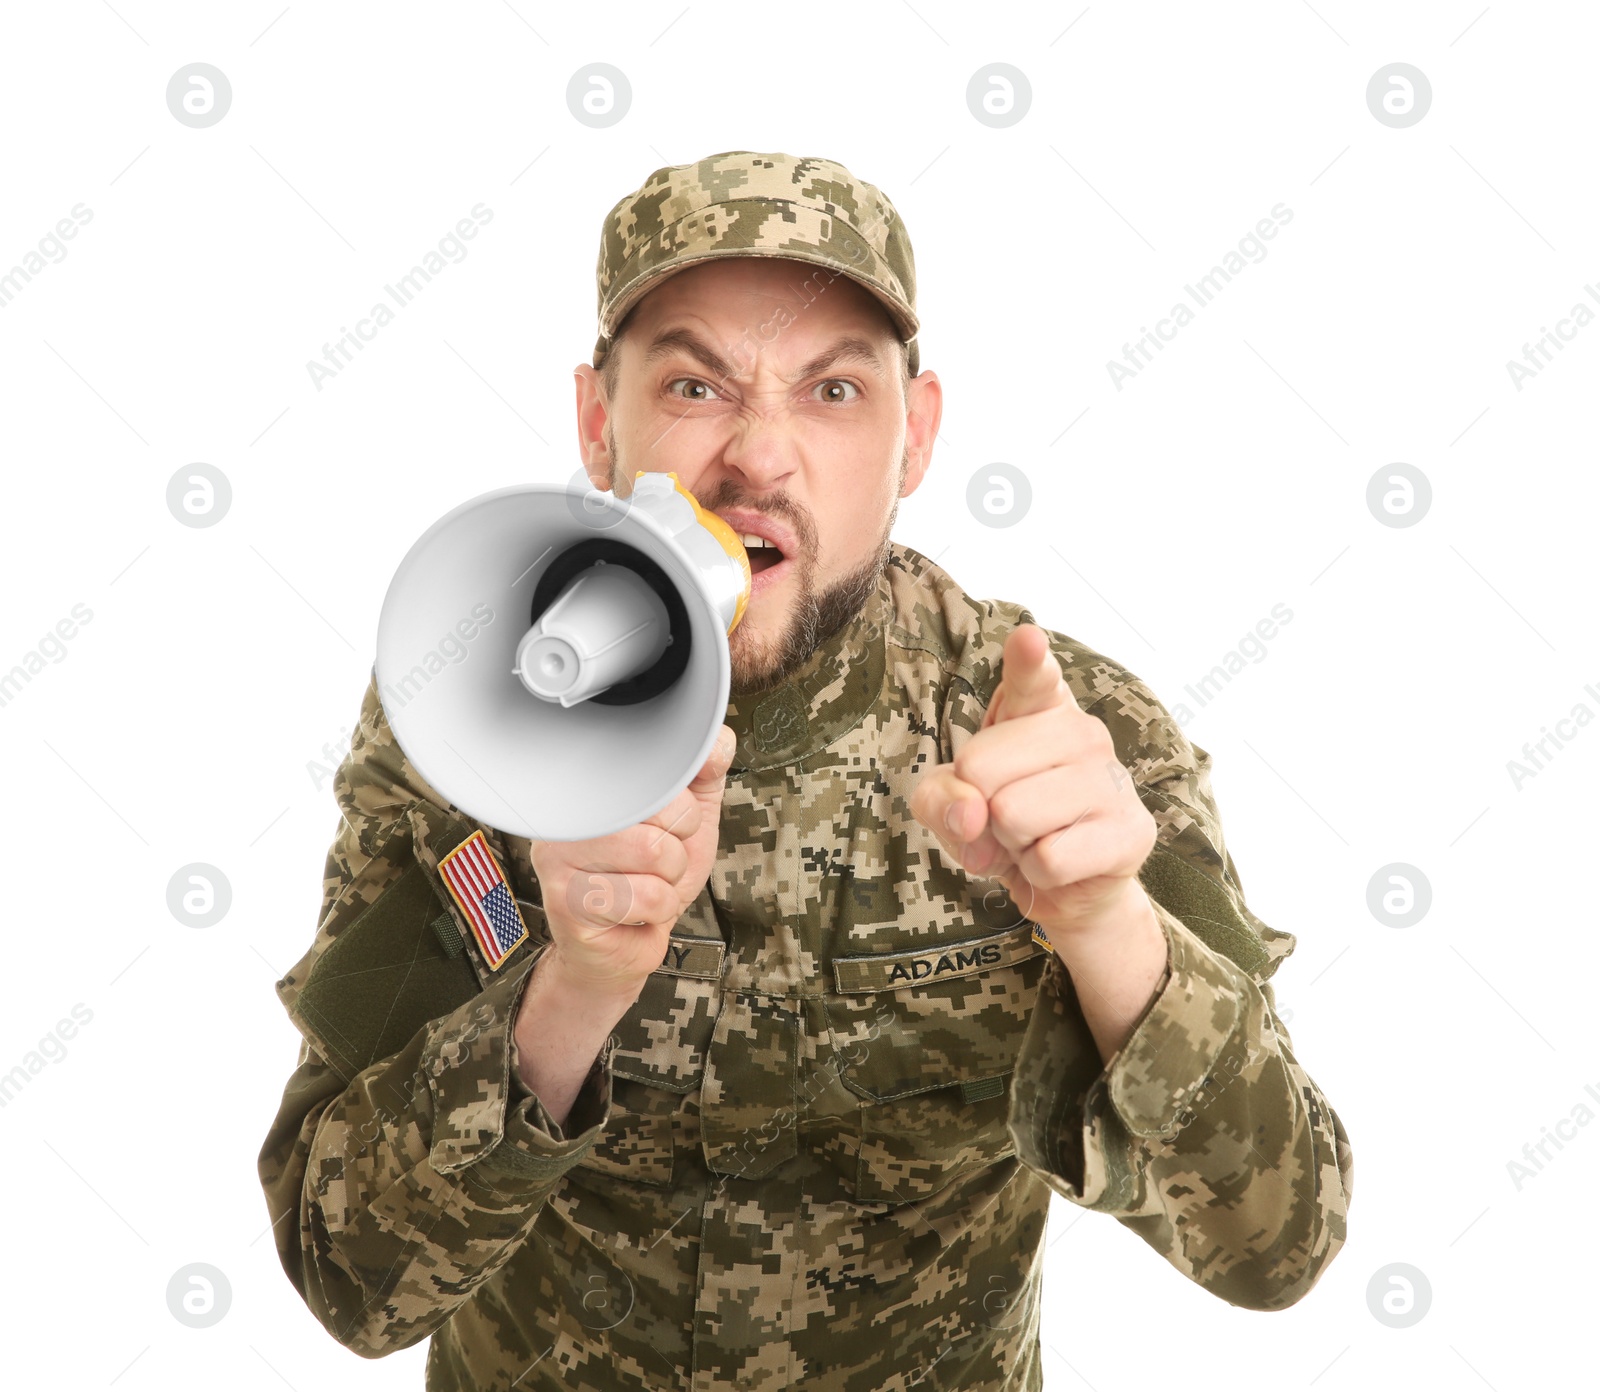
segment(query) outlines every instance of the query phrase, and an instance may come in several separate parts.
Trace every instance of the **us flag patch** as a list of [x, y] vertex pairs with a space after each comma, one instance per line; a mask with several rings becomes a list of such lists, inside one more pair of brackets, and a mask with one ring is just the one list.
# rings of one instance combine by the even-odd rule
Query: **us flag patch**
[[512, 950], [528, 936], [528, 931], [500, 867], [482, 831], [478, 830], [439, 862], [440, 872], [457, 903], [471, 925], [481, 951], [491, 970], [498, 969]]

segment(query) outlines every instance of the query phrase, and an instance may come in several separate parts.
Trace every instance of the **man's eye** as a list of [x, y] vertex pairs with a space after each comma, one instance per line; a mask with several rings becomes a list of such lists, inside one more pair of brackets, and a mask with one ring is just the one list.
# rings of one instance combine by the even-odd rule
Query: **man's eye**
[[[829, 379], [818, 385], [824, 392], [823, 400], [831, 402], [841, 402], [855, 399], [859, 394], [855, 384], [841, 379]], [[851, 395], [832, 395], [826, 394], [833, 388], [846, 389]]]
[[668, 385], [668, 391], [674, 391], [683, 383], [687, 383], [696, 388], [702, 389], [707, 395], [684, 397], [682, 399], [693, 401], [706, 401], [716, 399], [712, 388], [706, 383], [698, 379], [687, 377], [672, 380]]

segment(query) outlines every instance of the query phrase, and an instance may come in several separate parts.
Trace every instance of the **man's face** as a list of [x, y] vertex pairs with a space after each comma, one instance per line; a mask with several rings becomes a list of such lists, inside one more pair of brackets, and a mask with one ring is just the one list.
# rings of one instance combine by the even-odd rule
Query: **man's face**
[[899, 499], [913, 492], [926, 472], [940, 413], [938, 378], [923, 371], [902, 394], [900, 350], [891, 322], [877, 300], [850, 279], [800, 262], [740, 256], [708, 262], [675, 274], [645, 296], [627, 317], [623, 336], [613, 347], [618, 373], [614, 398], [605, 401], [599, 372], [585, 363], [577, 368], [580, 441], [593, 484], [628, 496], [635, 473], [672, 471], [704, 507], [724, 517], [736, 532], [765, 534], [778, 541], [780, 552], [751, 550], [753, 588], [744, 616], [730, 637], [732, 690], [745, 693], [777, 685], [858, 611], [877, 585]]

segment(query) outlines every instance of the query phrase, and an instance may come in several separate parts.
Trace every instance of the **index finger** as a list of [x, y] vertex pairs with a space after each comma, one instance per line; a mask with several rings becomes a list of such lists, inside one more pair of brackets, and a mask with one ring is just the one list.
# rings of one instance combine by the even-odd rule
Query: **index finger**
[[984, 726], [1045, 710], [1071, 699], [1044, 630], [1030, 623], [1020, 625], [1007, 636], [1002, 655], [1002, 677], [985, 717]]

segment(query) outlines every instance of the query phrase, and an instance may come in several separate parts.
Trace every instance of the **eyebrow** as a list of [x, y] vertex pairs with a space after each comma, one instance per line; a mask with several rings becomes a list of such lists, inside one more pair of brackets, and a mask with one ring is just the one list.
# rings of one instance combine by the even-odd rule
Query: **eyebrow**
[[[642, 362], [645, 367], [680, 352], [696, 360], [710, 372], [726, 380], [736, 376], [732, 366], [714, 349], [687, 327], [665, 329], [656, 335], [644, 351]], [[839, 363], [852, 362], [871, 367], [881, 376], [884, 370], [882, 355], [869, 340], [855, 335], [846, 335], [799, 367], [794, 380], [803, 380]]]

